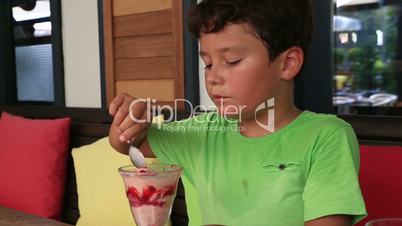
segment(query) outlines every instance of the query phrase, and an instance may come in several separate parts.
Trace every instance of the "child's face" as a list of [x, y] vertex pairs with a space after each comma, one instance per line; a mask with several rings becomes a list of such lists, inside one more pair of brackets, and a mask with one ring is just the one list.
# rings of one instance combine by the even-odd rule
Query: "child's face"
[[254, 116], [255, 109], [263, 102], [276, 95], [280, 84], [280, 64], [277, 59], [270, 64], [267, 50], [262, 41], [255, 36], [251, 27], [246, 24], [229, 24], [222, 31], [215, 33], [201, 34], [200, 41], [200, 54], [205, 64], [205, 82], [209, 96], [218, 108], [218, 112], [222, 115], [230, 115], [234, 116], [239, 115], [241, 110], [241, 118]]

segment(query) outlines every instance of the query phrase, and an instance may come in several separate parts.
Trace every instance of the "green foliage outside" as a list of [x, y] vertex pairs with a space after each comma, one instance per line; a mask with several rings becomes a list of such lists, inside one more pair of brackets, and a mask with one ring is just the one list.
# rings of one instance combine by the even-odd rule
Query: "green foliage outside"
[[[348, 81], [352, 86], [352, 90], [377, 90], [389, 93], [395, 93], [397, 84], [393, 63], [396, 54], [397, 36], [397, 16], [396, 9], [391, 6], [387, 6], [379, 9], [360, 11], [348, 13], [340, 13], [344, 16], [350, 17], [358, 19], [362, 22], [363, 30], [358, 32], [358, 42], [352, 46], [342, 47], [336, 48], [334, 52], [336, 63], [336, 70], [341, 71], [348, 70], [352, 75], [352, 81]], [[383, 30], [384, 38], [384, 46], [377, 46], [377, 39], [376, 30]]]

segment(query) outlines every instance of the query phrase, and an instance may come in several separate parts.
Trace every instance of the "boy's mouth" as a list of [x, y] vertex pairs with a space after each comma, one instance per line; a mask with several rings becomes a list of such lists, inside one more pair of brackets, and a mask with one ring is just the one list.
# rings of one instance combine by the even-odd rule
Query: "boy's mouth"
[[229, 97], [226, 97], [218, 95], [213, 95], [213, 98], [215, 102], [219, 102], [224, 100], [225, 99]]

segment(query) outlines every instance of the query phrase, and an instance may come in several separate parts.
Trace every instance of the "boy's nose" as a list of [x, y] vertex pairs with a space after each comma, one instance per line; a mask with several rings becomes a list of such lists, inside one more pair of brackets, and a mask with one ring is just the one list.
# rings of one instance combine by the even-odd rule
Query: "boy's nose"
[[208, 84], [211, 85], [222, 85], [224, 80], [223, 79], [221, 76], [217, 75], [208, 75], [206, 79]]
[[210, 72], [206, 75], [206, 82], [210, 85], [222, 85], [224, 82], [224, 80], [222, 76], [219, 71], [213, 68], [212, 68]]

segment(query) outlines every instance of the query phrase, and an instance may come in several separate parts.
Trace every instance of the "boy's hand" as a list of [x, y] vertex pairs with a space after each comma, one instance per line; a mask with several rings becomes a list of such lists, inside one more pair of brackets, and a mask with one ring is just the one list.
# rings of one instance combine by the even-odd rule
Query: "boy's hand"
[[115, 97], [111, 103], [109, 107], [109, 112], [114, 118], [110, 130], [109, 138], [112, 145], [118, 151], [123, 153], [127, 153], [129, 145], [117, 144], [120, 143], [124, 143], [131, 144], [132, 142], [138, 147], [143, 140], [146, 135], [146, 132], [150, 125], [150, 119], [146, 120], [147, 112], [147, 106], [145, 102], [137, 100], [137, 99], [126, 94], [122, 94]]

